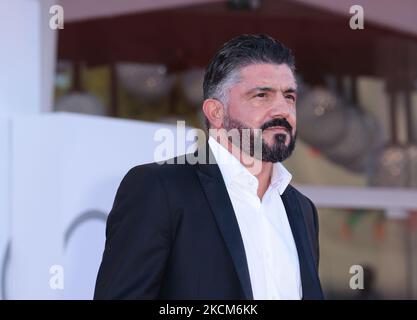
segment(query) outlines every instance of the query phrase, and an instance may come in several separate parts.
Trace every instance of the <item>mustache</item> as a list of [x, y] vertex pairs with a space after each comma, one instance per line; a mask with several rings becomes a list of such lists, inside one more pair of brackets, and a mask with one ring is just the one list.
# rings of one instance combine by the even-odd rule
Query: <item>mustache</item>
[[293, 128], [292, 127], [286, 119], [282, 118], [275, 118], [277, 119], [273, 119], [263, 124], [260, 128], [262, 131], [272, 127], [280, 126], [285, 128], [291, 133]]

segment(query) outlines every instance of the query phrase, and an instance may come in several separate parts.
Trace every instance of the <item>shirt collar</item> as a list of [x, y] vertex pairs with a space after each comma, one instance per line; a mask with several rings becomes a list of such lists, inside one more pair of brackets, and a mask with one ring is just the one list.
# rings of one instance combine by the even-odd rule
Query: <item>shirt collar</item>
[[273, 166], [273, 169], [271, 179], [271, 186], [278, 189], [280, 195], [282, 195], [287, 187], [290, 183], [292, 179], [292, 175], [291, 174], [280, 162], [276, 162]]
[[[213, 137], [209, 137], [208, 143], [219, 167], [226, 185], [230, 185], [232, 182], [241, 177], [246, 177], [247, 181], [253, 181], [252, 185], [257, 189], [258, 181], [256, 177], [251, 174], [247, 168], [222, 145], [216, 141]], [[280, 195], [282, 195], [292, 179], [291, 173], [279, 162], [278, 162], [273, 165], [270, 187], [278, 189]]]

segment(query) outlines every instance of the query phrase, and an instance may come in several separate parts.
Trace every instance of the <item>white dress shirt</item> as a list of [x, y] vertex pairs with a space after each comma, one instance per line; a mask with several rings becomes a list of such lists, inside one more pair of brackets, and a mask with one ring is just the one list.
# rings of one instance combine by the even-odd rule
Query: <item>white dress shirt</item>
[[302, 299], [302, 289], [298, 256], [296, 247], [285, 209], [281, 197], [291, 180], [292, 176], [281, 163], [274, 163], [270, 184], [261, 201], [257, 195], [258, 185], [258, 179], [253, 175], [225, 148], [210, 136], [208, 143], [218, 164], [226, 186], [236, 216], [243, 241], [246, 255], [254, 299]]

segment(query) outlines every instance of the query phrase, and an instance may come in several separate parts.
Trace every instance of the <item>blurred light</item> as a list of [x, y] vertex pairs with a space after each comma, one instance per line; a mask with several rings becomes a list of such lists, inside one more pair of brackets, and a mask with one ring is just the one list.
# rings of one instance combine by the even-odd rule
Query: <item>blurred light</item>
[[152, 101], [159, 99], [169, 94], [175, 82], [175, 77], [168, 74], [166, 66], [162, 65], [149, 64], [127, 63], [119, 63], [116, 67], [117, 76], [123, 88], [131, 94], [139, 98]]
[[100, 100], [95, 96], [89, 93], [83, 92], [73, 92], [63, 96], [58, 100], [56, 104], [55, 111], [79, 113], [93, 115], [97, 115], [106, 116], [106, 109]]
[[338, 144], [344, 133], [345, 125], [345, 113], [341, 101], [334, 93], [323, 87], [318, 87], [311, 89], [305, 87], [297, 102], [297, 114], [298, 130], [302, 139], [314, 147], [319, 148], [329, 147]]
[[204, 75], [205, 71], [201, 68], [202, 69], [192, 69], [184, 72], [182, 76], [182, 82], [184, 93], [187, 99], [195, 106], [200, 106], [203, 101], [203, 87]]

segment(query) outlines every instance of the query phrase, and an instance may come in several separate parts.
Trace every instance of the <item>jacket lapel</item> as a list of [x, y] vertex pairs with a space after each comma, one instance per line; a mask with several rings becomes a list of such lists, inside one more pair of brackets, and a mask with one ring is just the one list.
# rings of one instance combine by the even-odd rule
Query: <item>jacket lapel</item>
[[[238, 276], [246, 299], [252, 300], [253, 296], [245, 251], [243, 242], [235, 213], [219, 168], [217, 164], [210, 162], [212, 164], [198, 164], [197, 169], [198, 176], [216, 220], [217, 224], [232, 258], [234, 266]], [[211, 154], [210, 150], [207, 151]], [[214, 157], [211, 158], [212, 162]]]
[[302, 283], [303, 299], [323, 299], [322, 291], [320, 285], [311, 247], [308, 241], [306, 225], [300, 205], [292, 187], [288, 186], [284, 193], [281, 195], [284, 205], [297, 249], [299, 259], [301, 279]]

